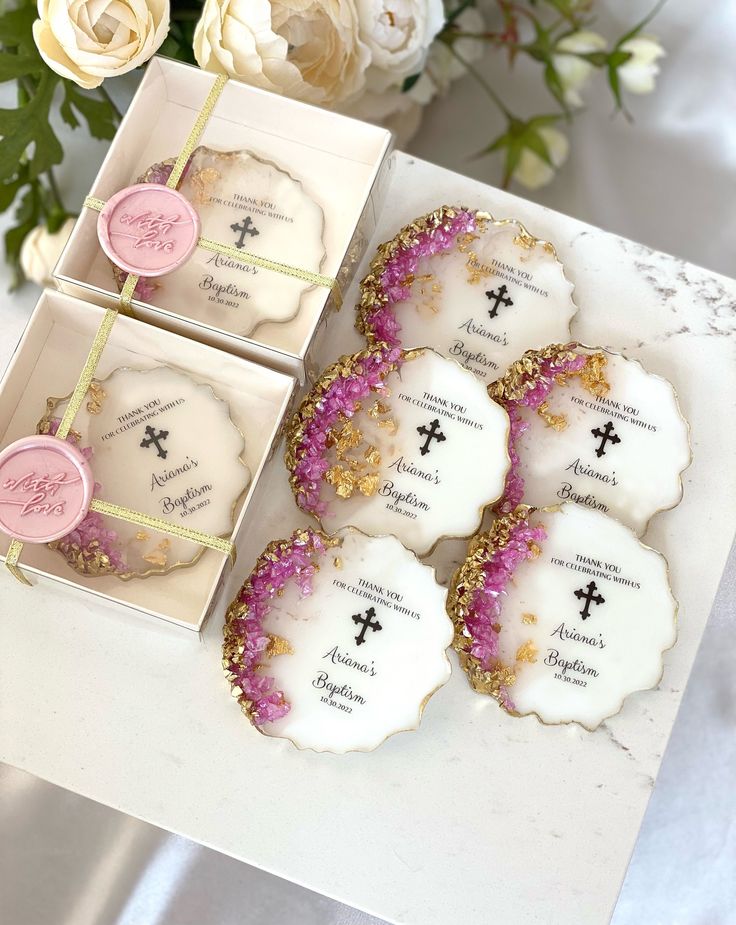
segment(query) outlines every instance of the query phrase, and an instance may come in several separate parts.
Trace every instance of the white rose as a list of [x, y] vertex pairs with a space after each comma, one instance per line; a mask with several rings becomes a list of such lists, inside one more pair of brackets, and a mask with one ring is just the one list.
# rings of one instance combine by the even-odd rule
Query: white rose
[[52, 274], [65, 245], [69, 238], [75, 223], [75, 218], [68, 218], [54, 234], [49, 233], [45, 225], [38, 226], [27, 235], [23, 241], [20, 253], [20, 265], [26, 279], [36, 283], [40, 286], [51, 286], [56, 284]]
[[[464, 76], [467, 72], [459, 57], [472, 65], [483, 56], [486, 45], [483, 39], [464, 35], [454, 41], [453, 46], [457, 56], [442, 42], [434, 42], [430, 49], [425, 68], [420, 79], [409, 92], [416, 101], [424, 105], [436, 95], [446, 93], [452, 81]], [[474, 7], [467, 7], [454, 22], [458, 32], [467, 34], [482, 33], [485, 29], [485, 22], [479, 10]]]
[[604, 50], [607, 44], [606, 39], [595, 32], [582, 30], [567, 36], [557, 43], [553, 57], [553, 64], [563, 86], [565, 102], [570, 106], [579, 107], [584, 104], [579, 92], [589, 78], [594, 69], [593, 65], [578, 55]]
[[657, 60], [666, 54], [656, 37], [640, 35], [625, 42], [620, 46], [620, 50], [628, 53], [633, 56], [618, 68], [619, 79], [624, 87], [630, 92], [637, 94], [644, 94], [652, 92], [655, 87], [655, 78], [660, 69]]
[[445, 20], [443, 0], [357, 0], [361, 37], [371, 52], [371, 64], [367, 72], [368, 88], [375, 92], [381, 92], [392, 86], [400, 88], [405, 79], [421, 72], [433, 39], [441, 31]]
[[359, 36], [358, 14], [353, 0], [205, 0], [202, 14], [195, 31], [193, 45], [195, 58], [203, 69], [236, 77], [251, 85], [317, 104], [330, 105], [356, 95], [365, 85], [365, 71], [370, 61], [370, 52]]
[[528, 148], [524, 148], [512, 177], [528, 189], [536, 189], [549, 183], [554, 177], [556, 168], [562, 165], [568, 156], [569, 150], [569, 142], [564, 134], [552, 127], [545, 126], [538, 129], [538, 133], [545, 142], [552, 166], [537, 154]]
[[107, 77], [123, 74], [146, 62], [158, 49], [166, 37], [169, 27], [169, 0], [38, 0], [39, 19], [33, 23], [33, 36], [41, 56], [53, 71], [87, 89], [96, 88]]

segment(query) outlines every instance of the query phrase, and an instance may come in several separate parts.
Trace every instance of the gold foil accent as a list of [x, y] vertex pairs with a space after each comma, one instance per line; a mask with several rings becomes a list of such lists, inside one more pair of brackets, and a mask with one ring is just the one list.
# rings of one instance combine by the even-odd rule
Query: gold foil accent
[[531, 640], [528, 640], [518, 647], [515, 657], [517, 662], [523, 662], [534, 663], [537, 661], [538, 649]]
[[266, 649], [266, 655], [270, 658], [285, 654], [290, 655], [294, 653], [294, 649], [290, 642], [285, 638], [275, 634], [269, 634], [269, 642]]
[[587, 357], [586, 363], [579, 375], [582, 384], [585, 389], [596, 397], [601, 398], [606, 396], [610, 390], [610, 386], [605, 377], [604, 369], [607, 363], [607, 357], [601, 352], [596, 352]]
[[566, 417], [562, 414], [554, 414], [549, 411], [549, 405], [546, 400], [537, 408], [537, 413], [544, 421], [546, 425], [558, 431], [564, 430], [567, 426], [567, 422]]
[[[522, 226], [520, 226], [520, 230], [513, 240], [514, 244], [526, 250], [533, 250], [537, 243], [537, 239], [533, 236]], [[550, 246], [548, 242], [544, 242], [545, 248], [548, 253]]]
[[[323, 476], [323, 480], [334, 487], [339, 498], [351, 498], [356, 490], [367, 496], [377, 491], [380, 477], [375, 467], [380, 464], [380, 454], [374, 445], [366, 445], [361, 453], [355, 454], [363, 445], [363, 434], [351, 421], [343, 419], [327, 433], [326, 447], [335, 451], [336, 461]], [[303, 399], [286, 428], [285, 462], [290, 475], [290, 484], [297, 502], [303, 490], [294, 475], [297, 464], [304, 454], [304, 449], [301, 445], [309, 423], [320, 413], [322, 398], [334, 381], [362, 374], [364, 362], [376, 355], [376, 348], [369, 348], [352, 355], [344, 355], [326, 369], [316, 381], [310, 392]], [[381, 426], [396, 426], [393, 422], [385, 425], [381, 417], [389, 411], [389, 405], [377, 398], [369, 407], [366, 413]], [[382, 372], [383, 380], [396, 369], [396, 364], [386, 364]], [[381, 388], [382, 398], [387, 393]]]
[[537, 616], [532, 613], [526, 612], [521, 615], [522, 624], [531, 625], [537, 624], [538, 620]]
[[[512, 529], [527, 520], [533, 509], [520, 504], [514, 511], [495, 520], [488, 531], [477, 535], [470, 540], [466, 557], [454, 574], [448, 591], [447, 611], [455, 627], [453, 647], [458, 653], [461, 665], [465, 671], [472, 687], [477, 691], [494, 697], [503, 705], [503, 692], [515, 684], [516, 676], [514, 668], [504, 664], [499, 659], [489, 670], [482, 667], [480, 660], [469, 651], [472, 643], [471, 635], [465, 624], [465, 617], [469, 614], [474, 594], [484, 587], [484, 565], [495, 551], [508, 545]], [[530, 550], [537, 544], [529, 543]]]
[[209, 190], [213, 186], [220, 180], [221, 176], [220, 172], [213, 167], [205, 167], [192, 171], [188, 177], [195, 190], [195, 201], [199, 204], [205, 204], [209, 203], [211, 198]]
[[86, 406], [87, 411], [93, 415], [99, 414], [102, 410], [103, 402], [106, 397], [106, 393], [98, 381], [94, 380], [89, 384], [88, 395], [88, 400]]
[[[491, 397], [502, 404], [512, 401], [521, 401], [527, 393], [535, 388], [542, 374], [543, 364], [550, 362], [557, 364], [573, 361], [580, 354], [581, 345], [576, 342], [565, 344], [552, 344], [540, 349], [527, 350], [520, 359], [512, 363], [504, 375], [488, 386], [488, 392]], [[604, 368], [607, 361], [605, 355], [599, 350], [586, 358], [585, 364], [580, 371], [559, 374], [554, 377], [557, 385], [564, 386], [572, 378], [579, 377], [582, 387], [598, 398], [606, 394], [610, 387], [604, 375]], [[544, 401], [539, 410], [540, 416], [552, 426], [551, 421], [564, 417], [551, 414], [548, 403]], [[564, 428], [554, 427], [559, 430]]]

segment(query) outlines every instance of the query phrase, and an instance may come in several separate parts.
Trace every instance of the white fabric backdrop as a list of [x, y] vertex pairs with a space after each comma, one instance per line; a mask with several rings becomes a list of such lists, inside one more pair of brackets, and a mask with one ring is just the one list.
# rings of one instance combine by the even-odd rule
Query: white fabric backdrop
[[[736, 5], [730, 0], [706, 3], [672, 0], [651, 27], [669, 50], [655, 95], [629, 100], [636, 124], [614, 117], [601, 80], [587, 96], [592, 107], [571, 129], [572, 154], [554, 185], [533, 195], [541, 203], [731, 276], [736, 275], [736, 211], [733, 207], [736, 172], [736, 72], [732, 58], [736, 34]], [[0, 883], [4, 920], [13, 925], [275, 925], [299, 921], [303, 925], [370, 925], [377, 920], [9, 768], [0, 768]], [[683, 703], [614, 916], [613, 925], [735, 925], [736, 916], [736, 685], [733, 664], [736, 653], [736, 556], [732, 555]], [[468, 157], [490, 141], [498, 127], [480, 90], [468, 78], [455, 86], [451, 97], [435, 102], [411, 148], [418, 156], [492, 183], [498, 179], [498, 164]], [[68, 141], [70, 156], [59, 176], [71, 202], [82, 200], [105, 149], [73, 135]], [[483, 68], [497, 82], [503, 81], [520, 113], [536, 113], [547, 109], [532, 67], [520, 66], [510, 76], [504, 64], [489, 57]], [[645, 14], [650, 4], [632, 0], [609, 0], [609, 12], [600, 24], [610, 34]], [[37, 295], [30, 286], [5, 301], [3, 310], [28, 314]], [[134, 81], [130, 79], [111, 86], [124, 105]], [[733, 532], [734, 524], [719, 524], [714, 516], [714, 528]]]

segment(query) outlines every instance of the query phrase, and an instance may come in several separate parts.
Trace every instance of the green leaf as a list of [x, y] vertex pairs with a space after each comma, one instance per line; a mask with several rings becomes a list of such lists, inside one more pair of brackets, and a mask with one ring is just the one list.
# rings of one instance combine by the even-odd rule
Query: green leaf
[[509, 121], [507, 131], [492, 141], [479, 155], [484, 155], [500, 151], [504, 151], [503, 180], [503, 187], [508, 186], [525, 150], [529, 150], [551, 167], [554, 167], [547, 144], [540, 132], [541, 128], [555, 124], [563, 119], [564, 115], [559, 113], [541, 115], [526, 121], [514, 118]]
[[37, 184], [32, 184], [21, 199], [15, 214], [16, 224], [5, 233], [5, 244], [6, 258], [13, 268], [13, 278], [11, 282], [11, 291], [19, 286], [23, 279], [19, 263], [21, 247], [25, 238], [39, 223], [41, 211], [40, 195]]
[[0, 212], [4, 212], [11, 206], [19, 191], [28, 181], [20, 175], [6, 183], [0, 184]]
[[594, 52], [583, 53], [576, 55], [581, 59], [586, 61], [595, 67], [604, 67], [609, 63], [610, 55], [604, 51], [596, 51]]
[[569, 108], [565, 99], [565, 89], [557, 71], [551, 60], [546, 65], [544, 71], [544, 77], [545, 83], [551, 94], [563, 109], [566, 114], [569, 114]]
[[0, 183], [16, 173], [19, 165], [31, 146], [33, 150], [29, 165], [29, 173], [31, 180], [63, 159], [63, 149], [50, 124], [50, 108], [59, 78], [49, 70], [45, 70], [29, 103], [12, 110], [0, 109]]
[[110, 103], [105, 99], [100, 99], [92, 95], [92, 91], [84, 91], [71, 81], [63, 80], [64, 98], [60, 107], [60, 113], [65, 122], [73, 128], [78, 127], [80, 123], [75, 114], [74, 110], [82, 116], [86, 122], [92, 137], [100, 139], [110, 139], [114, 137], [118, 122], [116, 112]]
[[635, 37], [657, 14], [668, 0], [659, 0], [649, 13], [642, 19], [628, 32], [621, 37], [617, 43], [616, 47], [619, 48], [626, 42]]
[[421, 72], [410, 76], [405, 79], [400, 90], [405, 93], [411, 90], [413, 86], [417, 83], [421, 76]]
[[38, 15], [35, 4], [28, 3], [16, 9], [9, 10], [0, 15], [0, 43], [6, 51], [10, 49], [17, 49], [27, 53], [29, 57], [34, 57], [42, 62], [33, 38], [32, 26]]
[[608, 81], [618, 109], [623, 109], [623, 103], [621, 95], [620, 81], [617, 66], [613, 65], [609, 63], [608, 70]]
[[7, 51], [5, 51], [0, 54], [0, 82], [17, 79], [18, 78], [41, 73], [44, 66], [42, 59], [37, 55], [32, 55], [23, 53], [19, 54], [13, 54]]

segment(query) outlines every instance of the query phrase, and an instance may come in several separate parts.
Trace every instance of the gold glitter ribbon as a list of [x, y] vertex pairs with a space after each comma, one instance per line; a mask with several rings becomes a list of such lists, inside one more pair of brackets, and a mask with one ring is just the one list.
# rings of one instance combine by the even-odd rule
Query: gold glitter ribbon
[[[119, 296], [119, 308], [107, 309], [97, 331], [86, 360], [59, 426], [56, 435], [60, 440], [67, 437], [91, 383], [119, 312], [132, 315], [131, 301], [139, 276], [128, 274]], [[192, 542], [225, 554], [234, 564], [236, 557], [236, 548], [230, 540], [179, 525], [121, 506], [98, 499], [92, 499], [90, 510]], [[166, 185], [171, 188], [176, 188], [191, 153], [201, 136], [228, 78], [220, 74], [215, 81], [182, 149], [181, 149]], [[6, 567], [15, 578], [26, 585], [32, 584], [18, 566], [24, 543], [12, 536], [5, 560]], [[85, 206], [99, 211], [104, 205], [104, 201], [89, 196], [85, 201]]]
[[[92, 499], [90, 510], [192, 542], [227, 555], [234, 564], [237, 551], [231, 541], [221, 537], [178, 525], [129, 508], [117, 505], [98, 499]], [[107, 309], [97, 331], [75, 388], [70, 398], [56, 434], [59, 439], [66, 439], [95, 374], [98, 364], [118, 315], [118, 309]], [[6, 556], [6, 567], [16, 579], [27, 585], [32, 584], [18, 566], [24, 543], [12, 537]]]
[[100, 499], [93, 499], [90, 505], [90, 510], [182, 539], [190, 541], [225, 554], [234, 562], [236, 558], [236, 551], [234, 546], [229, 540], [190, 528], [183, 527], [162, 519], [110, 503]]
[[[336, 278], [282, 262], [269, 259], [224, 243], [218, 242], [204, 236], [200, 236], [197, 243], [198, 248], [229, 257], [246, 265], [252, 265], [308, 282], [313, 285], [331, 289], [338, 307], [342, 304], [342, 299], [339, 284]], [[84, 202], [84, 206], [94, 211], [100, 212], [104, 207], [105, 201], [95, 197], [88, 196]], [[127, 276], [126, 285], [133, 279], [132, 287], [127, 299], [128, 308], [132, 294], [139, 277]], [[121, 291], [121, 301], [124, 296]]]
[[[315, 272], [280, 261], [271, 260], [200, 235], [197, 243], [198, 247], [238, 261], [246, 265], [256, 266], [332, 290], [337, 308], [341, 306], [342, 300], [339, 284], [336, 278]], [[216, 103], [228, 79], [226, 75], [218, 75], [187, 139], [176, 160], [166, 184], [168, 188], [177, 189], [187, 163], [195, 147], [199, 141]], [[139, 277], [129, 275], [120, 295], [122, 309], [132, 314], [130, 302]], [[89, 196], [84, 200], [84, 207], [99, 212], [104, 208], [105, 201], [97, 197]], [[125, 292], [132, 278], [132, 286]]]

